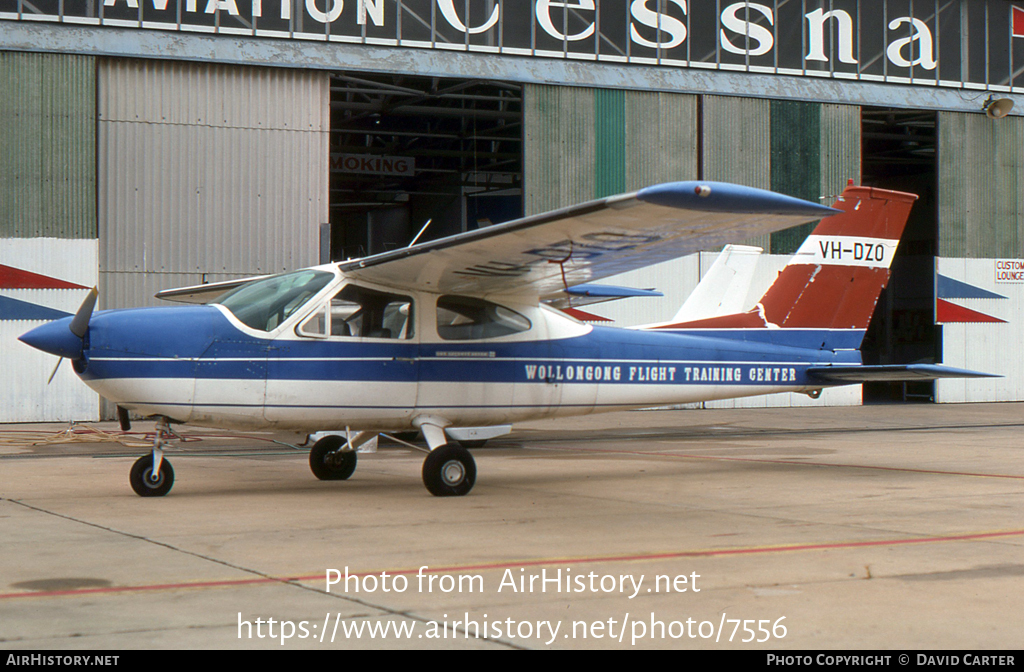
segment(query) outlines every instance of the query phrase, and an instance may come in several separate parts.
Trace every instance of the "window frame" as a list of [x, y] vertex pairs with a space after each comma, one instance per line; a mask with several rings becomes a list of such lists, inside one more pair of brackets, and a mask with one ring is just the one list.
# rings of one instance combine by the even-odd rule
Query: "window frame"
[[[437, 297], [434, 314], [434, 324], [437, 335], [442, 341], [453, 342], [488, 341], [497, 339], [515, 337], [531, 332], [535, 327], [534, 321], [519, 311], [502, 304], [475, 296], [451, 294], [445, 294]], [[464, 326], [468, 328], [486, 328], [492, 325], [497, 325], [510, 329], [508, 332], [491, 335], [483, 334], [478, 336], [462, 337], [451, 337], [449, 329], [460, 329], [462, 325], [442, 325], [439, 320], [442, 309], [465, 316], [466, 314], [441, 305], [447, 299], [453, 299], [463, 302], [463, 305], [477, 303], [481, 309], [489, 309], [492, 315], [496, 318], [484, 323], [478, 322], [471, 322]], [[497, 309], [513, 314], [518, 319], [504, 320]], [[514, 323], [519, 320], [526, 324], [525, 328], [518, 328]]]
[[[264, 337], [278, 333], [291, 321], [297, 317], [301, 322], [306, 318], [302, 317], [305, 307], [317, 303], [317, 297], [331, 291], [330, 288], [337, 278], [336, 273], [322, 268], [307, 268], [299, 270], [276, 274], [253, 280], [228, 290], [207, 303], [215, 306], [248, 331]], [[281, 305], [282, 318], [271, 328], [250, 325], [251, 316], [241, 309], [249, 309], [266, 299], [266, 296], [258, 301], [251, 301], [241, 306], [233, 306], [233, 302], [224, 303], [224, 301], [244, 293], [261, 284], [279, 280], [299, 273], [312, 273], [310, 280], [323, 280], [321, 286], [285, 313], [286, 304]], [[235, 311], [243, 312], [241, 316]], [[272, 313], [268, 312], [268, 319]], [[309, 283], [303, 287], [308, 287]]]
[[[399, 294], [350, 282], [347, 282], [333, 290], [314, 310], [296, 324], [295, 331], [296, 336], [320, 340], [343, 339], [408, 342], [416, 340], [416, 305], [418, 298], [411, 294]], [[348, 290], [364, 293], [368, 298], [375, 294], [381, 298], [392, 298], [386, 303], [380, 304], [380, 315], [381, 329], [386, 329], [383, 325], [388, 316], [388, 308], [397, 303], [405, 303], [409, 309], [404, 322], [399, 336], [376, 336], [345, 334], [334, 334], [335, 312], [333, 302], [339, 299], [345, 302], [338, 305], [354, 305], [358, 307], [343, 322], [348, 325], [348, 321], [367, 308], [367, 300], [362, 302], [340, 297]], [[324, 318], [324, 333], [309, 332], [305, 330], [306, 325], [322, 314]]]

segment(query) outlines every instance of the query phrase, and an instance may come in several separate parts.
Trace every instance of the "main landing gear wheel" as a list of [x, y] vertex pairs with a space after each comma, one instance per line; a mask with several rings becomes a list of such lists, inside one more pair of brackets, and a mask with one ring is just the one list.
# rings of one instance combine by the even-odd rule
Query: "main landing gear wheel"
[[130, 484], [135, 493], [143, 497], [158, 497], [166, 495], [172, 488], [174, 481], [174, 471], [168, 460], [162, 458], [158, 476], [153, 479], [153, 455], [145, 455], [135, 462], [130, 472]]
[[339, 449], [347, 443], [343, 437], [331, 435], [323, 438], [316, 442], [311, 450], [309, 459], [311, 471], [319, 480], [347, 480], [355, 471], [357, 464], [357, 453], [353, 450], [347, 452]]
[[425, 486], [431, 494], [441, 497], [450, 496], [463, 496], [470, 492], [475, 483], [476, 473], [475, 461], [469, 451], [460, 446], [452, 444], [446, 444], [431, 451], [424, 461], [422, 475]]

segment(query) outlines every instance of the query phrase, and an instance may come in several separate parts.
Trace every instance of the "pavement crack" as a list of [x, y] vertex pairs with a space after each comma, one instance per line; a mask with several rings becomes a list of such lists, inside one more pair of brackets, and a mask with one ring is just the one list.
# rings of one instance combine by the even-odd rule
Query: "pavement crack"
[[[86, 520], [53, 511], [18, 500], [0, 497], [0, 501], [8, 502], [42, 514], [52, 516], [128, 538], [159, 546], [175, 552], [213, 563], [261, 578], [267, 581], [300, 589], [379, 611], [389, 616], [404, 618], [425, 624], [436, 621], [410, 612], [398, 610], [389, 607], [346, 595], [331, 593], [304, 584], [297, 579], [279, 577], [254, 569], [235, 564], [224, 560], [176, 546], [172, 544]], [[456, 629], [453, 625], [452, 630], [476, 639], [493, 643], [517, 650], [525, 648], [511, 642], [470, 634], [467, 629]]]
[[0, 498], [0, 501], [6, 501], [37, 512], [91, 527], [122, 536], [158, 546], [187, 555], [269, 580], [287, 584], [296, 585], [295, 582], [270, 575], [251, 568], [245, 567], [220, 559], [176, 546], [172, 544], [122, 530], [85, 520], [32, 505], [20, 500], [4, 498]]

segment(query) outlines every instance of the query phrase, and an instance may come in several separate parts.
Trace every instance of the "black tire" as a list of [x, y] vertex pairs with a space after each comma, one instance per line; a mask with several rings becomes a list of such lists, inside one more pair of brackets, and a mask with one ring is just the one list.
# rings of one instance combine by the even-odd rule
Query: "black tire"
[[161, 462], [159, 476], [155, 482], [151, 479], [153, 463], [152, 453], [139, 458], [133, 465], [130, 472], [130, 484], [136, 494], [143, 497], [158, 497], [166, 495], [172, 488], [174, 481], [174, 471], [169, 461], [164, 458]]
[[441, 497], [452, 496], [463, 496], [470, 492], [475, 484], [476, 472], [475, 462], [469, 451], [459, 445], [447, 444], [431, 451], [424, 461], [422, 475], [425, 486], [431, 494]]
[[487, 442], [486, 438], [479, 440], [464, 440], [457, 441], [461, 446], [465, 448], [470, 449], [482, 448]]
[[357, 455], [355, 451], [343, 451], [339, 450], [347, 443], [343, 437], [331, 435], [323, 438], [316, 442], [310, 452], [309, 462], [311, 470], [316, 477], [321, 480], [347, 480], [355, 471], [357, 464]]

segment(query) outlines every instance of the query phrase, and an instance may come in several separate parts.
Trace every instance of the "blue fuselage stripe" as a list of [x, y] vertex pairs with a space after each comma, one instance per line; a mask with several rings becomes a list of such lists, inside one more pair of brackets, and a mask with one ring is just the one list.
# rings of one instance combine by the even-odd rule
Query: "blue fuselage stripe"
[[342, 339], [275, 340], [257, 338], [240, 333], [215, 307], [205, 306], [172, 310], [146, 309], [97, 314], [90, 324], [89, 341], [81, 374], [84, 379], [167, 379], [445, 383], [462, 382], [523, 384], [625, 384], [818, 385], [805, 376], [807, 366], [835, 363], [859, 364], [859, 354], [855, 350], [835, 352], [817, 347], [796, 347], [830, 338], [859, 339], [861, 333], [848, 330], [763, 330], [739, 332], [660, 332], [597, 327], [585, 335], [561, 340], [417, 343], [397, 340], [382, 342]]

